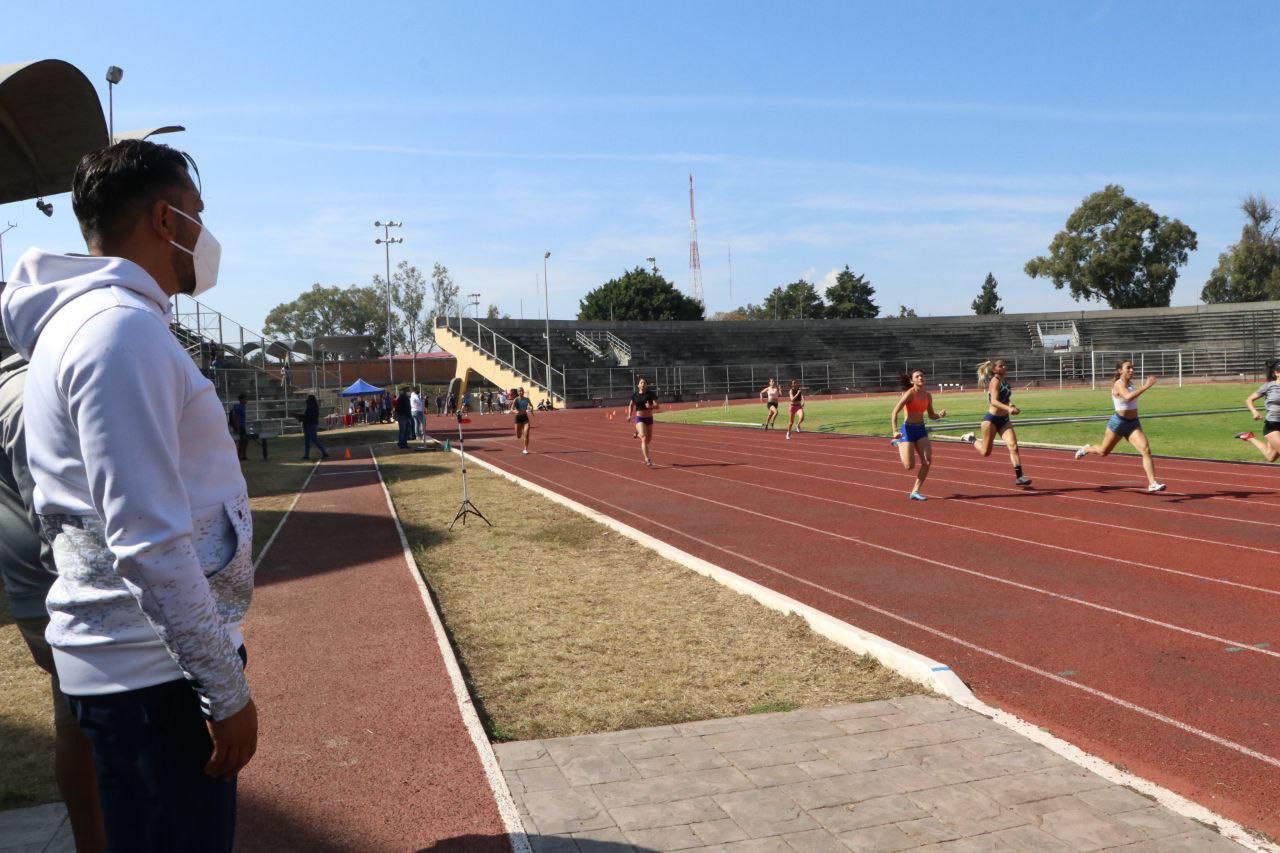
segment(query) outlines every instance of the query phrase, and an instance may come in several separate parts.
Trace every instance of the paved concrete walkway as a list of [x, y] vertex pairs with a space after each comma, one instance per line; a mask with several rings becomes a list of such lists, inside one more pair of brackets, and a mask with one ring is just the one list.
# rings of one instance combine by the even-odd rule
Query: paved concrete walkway
[[932, 850], [977, 851], [1018, 850], [1237, 851], [1242, 848], [1210, 829], [1170, 811], [1130, 789], [1109, 782], [988, 719], [944, 699], [916, 696], [894, 700], [703, 722], [587, 736], [503, 744], [495, 748], [535, 851], [658, 850], [724, 851], [730, 853]]
[[0, 811], [0, 853], [74, 853], [75, 846], [66, 810], [62, 803], [51, 803], [33, 807]]

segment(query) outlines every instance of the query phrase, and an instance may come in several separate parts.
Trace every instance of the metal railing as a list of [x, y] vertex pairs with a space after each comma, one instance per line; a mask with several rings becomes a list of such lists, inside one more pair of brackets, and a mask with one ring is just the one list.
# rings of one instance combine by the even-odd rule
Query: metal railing
[[[571, 368], [566, 371], [566, 399], [577, 403], [622, 400], [631, 394], [639, 377], [645, 377], [670, 401], [751, 397], [757, 395], [771, 377], [785, 386], [794, 378], [813, 393], [837, 394], [896, 390], [900, 387], [899, 376], [917, 368], [926, 371], [928, 384], [968, 389], [977, 387], [976, 366], [993, 355], [984, 354], [957, 358], [910, 358], [898, 360], [817, 361], [715, 365], [676, 365], [587, 368]], [[1158, 375], [1180, 384], [1189, 379], [1249, 379], [1261, 376], [1262, 366], [1252, 349], [1215, 349], [1188, 350], [1087, 350], [1071, 352], [1029, 352], [1005, 355], [1010, 381], [1022, 387], [1104, 386], [1109, 383], [1115, 362], [1123, 357], [1132, 360], [1140, 377]]]
[[562, 401], [568, 399], [564, 372], [557, 369], [513, 342], [472, 318], [453, 316], [441, 316], [436, 318], [436, 327], [444, 327], [455, 333], [466, 343], [523, 378], [543, 388], [553, 396], [558, 396]]
[[574, 342], [595, 357], [601, 358], [604, 356], [604, 352], [595, 340], [596, 334], [577, 330], [574, 334]]
[[629, 366], [632, 355], [632, 350], [629, 344], [611, 331], [605, 331], [605, 338], [618, 361], [621, 366]]
[[1076, 323], [1072, 320], [1038, 322], [1035, 324], [1036, 334], [1039, 344], [1046, 349], [1058, 349], [1061, 342], [1072, 348], [1077, 348], [1081, 346], [1081, 337]]

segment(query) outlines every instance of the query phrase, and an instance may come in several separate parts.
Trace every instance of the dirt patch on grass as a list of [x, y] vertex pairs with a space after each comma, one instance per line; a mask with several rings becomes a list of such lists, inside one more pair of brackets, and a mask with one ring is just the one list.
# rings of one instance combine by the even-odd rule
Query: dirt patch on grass
[[813, 633], [799, 616], [783, 616], [665, 559], [627, 538], [485, 470], [470, 472], [471, 498], [496, 525], [447, 528], [461, 500], [455, 456], [396, 453], [379, 459], [418, 563], [437, 599], [493, 739], [547, 738], [778, 710], [871, 700], [922, 692], [922, 687]]

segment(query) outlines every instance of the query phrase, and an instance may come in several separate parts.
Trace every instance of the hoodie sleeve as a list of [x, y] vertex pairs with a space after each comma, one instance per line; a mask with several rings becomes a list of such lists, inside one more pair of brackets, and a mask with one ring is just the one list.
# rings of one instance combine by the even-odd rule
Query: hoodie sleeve
[[106, 543], [115, 558], [117, 571], [172, 657], [200, 695], [207, 714], [214, 720], [225, 719], [242, 709], [250, 696], [240, 657], [218, 615], [216, 603], [193, 546], [189, 500], [180, 474], [178, 425], [187, 394], [185, 366], [176, 362], [178, 354], [167, 338], [169, 332], [154, 314], [137, 308], [115, 307], [97, 314], [79, 328], [66, 350], [58, 370], [58, 382], [70, 415], [69, 427], [77, 432], [93, 505], [104, 523]]

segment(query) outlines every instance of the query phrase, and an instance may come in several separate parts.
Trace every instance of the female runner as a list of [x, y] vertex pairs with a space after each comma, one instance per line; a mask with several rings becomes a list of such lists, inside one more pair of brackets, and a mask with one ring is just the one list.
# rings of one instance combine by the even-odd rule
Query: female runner
[[1253, 401], [1265, 398], [1265, 415], [1263, 437], [1260, 441], [1251, 431], [1239, 433], [1235, 437], [1253, 444], [1268, 462], [1275, 462], [1280, 456], [1280, 374], [1280, 361], [1274, 361], [1267, 365], [1266, 374], [1268, 380], [1244, 401], [1255, 420], [1263, 420], [1264, 416], [1257, 411]]
[[1109, 419], [1102, 443], [1098, 445], [1086, 445], [1075, 451], [1075, 459], [1080, 459], [1089, 454], [1108, 456], [1122, 438], [1127, 438], [1131, 445], [1141, 453], [1143, 466], [1149, 481], [1148, 492], [1161, 492], [1167, 486], [1157, 481], [1149, 441], [1142, 429], [1138, 414], [1137, 398], [1155, 385], [1157, 381], [1155, 376], [1148, 377], [1141, 387], [1135, 390], [1132, 382], [1134, 371], [1132, 362], [1126, 359], [1117, 363], [1111, 390], [1115, 413]]
[[792, 379], [789, 388], [790, 407], [789, 412], [790, 416], [789, 423], [785, 437], [789, 441], [792, 431], [801, 432], [801, 425], [804, 419], [803, 389], [797, 380]]
[[632, 395], [627, 409], [627, 418], [634, 421], [637, 437], [640, 437], [642, 453], [646, 466], [653, 467], [649, 449], [652, 440], [653, 416], [658, 410], [659, 406], [656, 395], [649, 387], [646, 379], [640, 378], [637, 384], [637, 392]]
[[[919, 492], [931, 467], [932, 451], [927, 428], [924, 423], [925, 415], [934, 420], [944, 418], [948, 412], [944, 409], [940, 412], [934, 412], [931, 394], [925, 388], [925, 373], [918, 369], [900, 377], [905, 390], [891, 413], [891, 434], [895, 436], [891, 443], [898, 448], [903, 466], [907, 471], [916, 468], [916, 455], [919, 455], [919, 471], [909, 496], [911, 500], [924, 501], [928, 499]], [[900, 431], [897, 422], [898, 413], [905, 409], [905, 418]]]
[[995, 438], [998, 434], [1007, 447], [1014, 470], [1016, 485], [1029, 486], [1032, 481], [1024, 476], [1019, 455], [1016, 434], [1009, 417], [1020, 414], [1020, 408], [1011, 404], [1011, 388], [1007, 380], [1007, 367], [1003, 358], [984, 362], [978, 366], [977, 376], [980, 383], [986, 385], [989, 407], [981, 425], [981, 436], [975, 440], [974, 433], [967, 433], [962, 439], [975, 443], [975, 448], [983, 458], [990, 456]]
[[523, 388], [516, 388], [511, 391], [513, 403], [512, 408], [515, 413], [514, 419], [516, 439], [518, 443], [523, 440], [522, 454], [526, 456], [529, 452], [531, 425], [529, 412], [532, 408], [531, 401], [525, 394]]
[[767, 409], [767, 420], [762, 424], [762, 428], [767, 429], [775, 428], [774, 423], [778, 413], [778, 400], [782, 392], [775, 378], [770, 378], [766, 387], [760, 391], [760, 399], [765, 402]]

